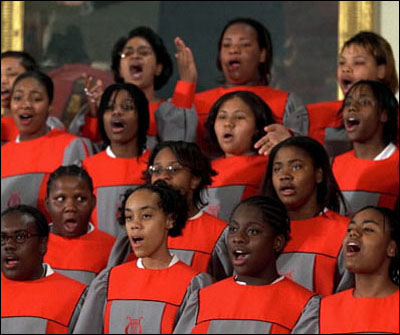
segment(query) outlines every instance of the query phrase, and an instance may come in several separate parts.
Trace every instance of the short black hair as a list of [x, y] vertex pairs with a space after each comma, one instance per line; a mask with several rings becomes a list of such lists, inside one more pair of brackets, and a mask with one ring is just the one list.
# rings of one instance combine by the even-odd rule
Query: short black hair
[[288, 215], [287, 210], [284, 204], [277, 198], [265, 196], [253, 196], [243, 200], [238, 204], [236, 205], [231, 214], [229, 221], [231, 221], [234, 214], [239, 207], [243, 205], [252, 206], [259, 208], [262, 213], [264, 221], [273, 227], [275, 231], [276, 235], [283, 235], [286, 243], [290, 238], [290, 219]]
[[[196, 143], [180, 141], [165, 141], [157, 144], [151, 152], [148, 162], [148, 167], [154, 164], [154, 161], [159, 152], [166, 148], [170, 149], [176, 158], [180, 165], [189, 169], [192, 175], [200, 178], [200, 183], [193, 193], [193, 202], [199, 209], [207, 205], [207, 202], [202, 198], [207, 186], [212, 185], [212, 177], [216, 176], [217, 172], [213, 169], [212, 169], [210, 161], [206, 155], [202, 152], [200, 148]], [[147, 183], [151, 183], [151, 176], [147, 169], [143, 172], [143, 177]]]
[[29, 71], [21, 74], [17, 77], [14, 83], [12, 88], [11, 95], [12, 95], [17, 84], [21, 81], [27, 78], [33, 78], [37, 80], [41, 85], [43, 85], [46, 90], [48, 96], [49, 102], [50, 104], [53, 100], [54, 90], [54, 85], [52, 80], [48, 75], [43, 72], [39, 71]]
[[130, 31], [127, 37], [120, 38], [115, 44], [112, 51], [112, 63], [111, 67], [113, 72], [115, 81], [118, 83], [123, 83], [124, 79], [120, 75], [120, 67], [121, 53], [127, 42], [134, 37], [140, 37], [145, 39], [151, 46], [155, 53], [157, 64], [162, 64], [162, 71], [159, 76], [155, 76], [154, 85], [154, 89], [158, 90], [164, 86], [168, 81], [172, 74], [173, 68], [172, 60], [160, 36], [158, 35], [149, 27], [141, 26]]
[[271, 37], [269, 32], [267, 28], [261, 23], [251, 18], [236, 18], [231, 20], [226, 24], [221, 33], [218, 44], [217, 67], [222, 72], [222, 68], [220, 58], [220, 54], [222, 43], [223, 37], [226, 31], [231, 25], [238, 24], [246, 24], [252, 27], [256, 31], [258, 43], [260, 50], [266, 49], [266, 60], [264, 63], [260, 63], [258, 68], [261, 79], [265, 85], [269, 85], [271, 78], [271, 71], [273, 60], [273, 49]]
[[309, 137], [303, 136], [294, 136], [283, 141], [276, 145], [271, 151], [269, 157], [265, 176], [261, 186], [261, 190], [262, 194], [275, 198], [278, 198], [272, 179], [274, 162], [276, 156], [280, 149], [290, 147], [295, 147], [301, 149], [310, 156], [316, 169], [321, 168], [323, 175], [323, 181], [317, 185], [317, 201], [321, 211], [326, 208], [339, 212], [342, 204], [344, 210], [346, 211], [346, 206], [344, 198], [337, 183], [332, 171], [329, 157], [324, 147], [317, 141]]
[[149, 112], [148, 101], [145, 95], [141, 89], [134, 84], [126, 83], [116, 83], [118, 84], [113, 84], [107, 87], [102, 95], [98, 112], [98, 120], [99, 130], [105, 146], [110, 145], [110, 141], [105, 130], [103, 117], [105, 112], [108, 108], [110, 101], [114, 92], [119, 92], [124, 90], [128, 92], [134, 102], [136, 111], [138, 115], [138, 133], [137, 138], [139, 155], [145, 150], [146, 146], [147, 136], [147, 132], [149, 125]]
[[31, 217], [36, 225], [38, 233], [40, 237], [49, 237], [49, 225], [47, 220], [44, 214], [38, 209], [34, 207], [27, 205], [22, 204], [16, 206], [10, 207], [5, 210], [0, 214], [2, 218], [10, 214], [16, 213], [21, 215], [26, 215]]
[[6, 51], [1, 53], [1, 59], [6, 58], [14, 58], [19, 60], [21, 64], [25, 69], [27, 71], [36, 71], [40, 70], [34, 58], [28, 53], [24, 51]]
[[[235, 91], [223, 95], [212, 105], [205, 123], [205, 141], [207, 145], [210, 156], [222, 156], [224, 154], [218, 142], [214, 127], [218, 112], [221, 107], [225, 102], [234, 98], [240, 98], [244, 103], [250, 107], [255, 116], [256, 132], [252, 139], [252, 144], [254, 144], [265, 135], [264, 127], [271, 124], [275, 123], [272, 111], [265, 101], [252, 91]], [[255, 153], [256, 149], [252, 148]]]
[[67, 176], [71, 176], [80, 178], [86, 181], [88, 185], [91, 192], [92, 194], [93, 192], [93, 180], [85, 169], [76, 165], [70, 165], [66, 166], [61, 166], [51, 173], [49, 178], [47, 182], [47, 189], [46, 194], [48, 198], [49, 196], [51, 187], [55, 180], [59, 179], [60, 177]]
[[124, 193], [121, 207], [119, 208], [120, 214], [118, 221], [121, 225], [125, 225], [125, 211], [126, 203], [131, 194], [139, 190], [145, 189], [157, 194], [159, 198], [159, 202], [158, 204], [165, 214], [171, 216], [175, 223], [173, 227], [168, 231], [168, 235], [172, 237], [180, 236], [188, 218], [186, 198], [177, 189], [169, 185], [164, 180], [158, 180], [152, 184], [148, 183], [140, 186], [135, 189], [129, 189]]
[[367, 86], [371, 89], [374, 96], [377, 101], [378, 108], [382, 111], [386, 111], [388, 119], [383, 126], [383, 139], [386, 146], [391, 142], [395, 144], [398, 142], [398, 118], [399, 104], [394, 94], [387, 85], [379, 81], [365, 80], [361, 80], [354, 84], [347, 93], [343, 101], [341, 109], [339, 111], [339, 115], [342, 115], [344, 109], [347, 96], [353, 92], [357, 87], [362, 86]]

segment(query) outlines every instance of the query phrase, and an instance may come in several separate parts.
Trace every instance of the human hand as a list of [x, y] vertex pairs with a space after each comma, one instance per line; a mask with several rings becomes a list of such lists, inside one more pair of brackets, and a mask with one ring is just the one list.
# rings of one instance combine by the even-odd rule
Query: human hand
[[183, 41], [180, 37], [176, 37], [174, 40], [177, 52], [176, 51], [175, 57], [177, 60], [178, 69], [180, 80], [190, 82], [197, 83], [197, 71], [193, 55], [191, 49], [185, 45]]
[[86, 72], [82, 74], [82, 76], [84, 87], [84, 91], [88, 99], [90, 115], [92, 117], [96, 117], [98, 108], [99, 108], [101, 97], [104, 91], [103, 84], [102, 80], [98, 79], [95, 81], [93, 77], [89, 75]]
[[274, 146], [284, 140], [292, 136], [287, 128], [280, 124], [272, 124], [265, 127], [264, 130], [267, 134], [254, 144], [254, 148], [258, 150], [258, 154], [268, 156]]

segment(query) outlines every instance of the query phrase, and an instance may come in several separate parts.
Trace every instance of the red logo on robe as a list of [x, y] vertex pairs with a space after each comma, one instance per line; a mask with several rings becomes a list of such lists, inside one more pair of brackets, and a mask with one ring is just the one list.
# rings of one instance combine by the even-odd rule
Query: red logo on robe
[[137, 318], [139, 319], [132, 318], [129, 316], [127, 316], [128, 322], [128, 323], [125, 328], [125, 334], [142, 334], [142, 328], [141, 321], [143, 318], [144, 317]]

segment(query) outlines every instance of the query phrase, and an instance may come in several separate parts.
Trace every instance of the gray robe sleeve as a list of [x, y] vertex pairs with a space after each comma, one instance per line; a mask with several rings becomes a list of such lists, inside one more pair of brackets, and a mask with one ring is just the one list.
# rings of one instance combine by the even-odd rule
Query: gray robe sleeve
[[81, 128], [84, 126], [85, 122], [85, 118], [86, 116], [89, 112], [89, 107], [88, 103], [84, 103], [81, 107], [79, 111], [72, 120], [68, 128], [68, 131], [73, 134], [80, 136], [82, 135]]
[[75, 334], [102, 334], [104, 326], [104, 313], [106, 305], [106, 300], [108, 288], [108, 280], [110, 269], [105, 269], [94, 279], [89, 287], [87, 294], [73, 332]]
[[194, 108], [187, 109], [178, 107], [174, 105], [169, 101], [165, 101], [159, 107], [155, 112], [155, 116], [157, 127], [158, 137], [160, 141], [177, 141], [179, 140], [189, 142], [195, 142], [196, 138], [197, 121], [197, 115]]
[[283, 125], [288, 128], [289, 128], [297, 135], [308, 136], [309, 122], [308, 113], [305, 106], [300, 99], [295, 94], [289, 93], [288, 99], [285, 108], [283, 119]]
[[319, 334], [319, 322], [320, 308], [320, 304], [321, 296], [313, 296], [309, 301], [305, 307], [298, 322], [296, 324], [291, 333], [294, 334]]
[[340, 251], [337, 261], [338, 264], [335, 279], [335, 293], [336, 293], [355, 287], [354, 276], [354, 274], [353, 274], [347, 270], [346, 269], [344, 263], [344, 258], [343, 247]]
[[212, 254], [211, 259], [209, 273], [218, 281], [224, 279], [233, 275], [233, 268], [229, 256], [227, 248], [227, 237], [229, 226], [227, 226], [217, 241]]
[[79, 299], [78, 303], [75, 308], [68, 327], [68, 333], [71, 334], [73, 333], [77, 320], [81, 312], [83, 304], [85, 300], [89, 288], [87, 286], [86, 288]]
[[185, 333], [190, 334], [192, 329], [195, 325], [196, 320], [197, 316], [198, 306], [198, 293], [200, 289], [212, 284], [212, 277], [205, 273], [201, 273], [193, 278], [190, 285], [187, 290], [184, 300], [178, 312], [173, 334], [183, 334]]

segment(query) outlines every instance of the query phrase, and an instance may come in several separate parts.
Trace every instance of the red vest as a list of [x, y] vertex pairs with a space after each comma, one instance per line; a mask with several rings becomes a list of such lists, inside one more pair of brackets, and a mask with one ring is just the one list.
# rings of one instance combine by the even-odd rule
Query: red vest
[[351, 213], [354, 212], [367, 205], [383, 206], [394, 209], [399, 192], [399, 151], [397, 150], [389, 158], [377, 161], [361, 159], [356, 158], [353, 150], [335, 158], [333, 162], [332, 169], [339, 186], [345, 197], [349, 200]]
[[55, 334], [68, 333], [68, 329], [73, 313], [86, 286], [76, 281], [55, 272], [54, 274], [37, 280], [27, 281], [17, 281], [9, 280], [1, 274], [1, 319], [9, 317], [21, 317], [21, 323], [24, 317], [44, 319], [46, 323], [46, 333], [51, 334]]
[[324, 295], [332, 294], [334, 292], [335, 276], [338, 266], [337, 258], [341, 249], [343, 239], [347, 230], [349, 219], [332, 211], [327, 211], [326, 213], [310, 219], [304, 220], [293, 220], [291, 223], [291, 237], [277, 261], [279, 273], [287, 276], [301, 285], [319, 294]]
[[399, 290], [389, 296], [381, 298], [369, 298], [371, 297], [355, 298], [353, 295], [353, 289], [351, 289], [326, 297], [321, 300], [320, 313], [320, 334], [347, 333], [399, 333]]
[[243, 285], [236, 284], [233, 277], [218, 282], [200, 290], [199, 295], [199, 303], [196, 324], [191, 333], [206, 334], [211, 322], [215, 320], [228, 323], [232, 320], [253, 321], [263, 322], [271, 324], [270, 333], [289, 333], [295, 325], [299, 318], [303, 309], [313, 294], [309, 291], [297, 284], [286, 278], [274, 284], [261, 286]]
[[326, 128], [336, 128], [343, 127], [342, 117], [338, 113], [343, 101], [330, 101], [328, 102], [324, 102], [312, 104], [306, 106], [309, 118], [309, 129], [308, 136], [313, 138], [318, 141], [323, 145], [325, 141], [325, 132]]
[[[107, 300], [105, 311], [105, 333], [109, 333], [109, 328], [112, 327], [112, 310], [113, 304], [117, 304], [121, 301], [135, 300], [138, 301], [147, 301], [151, 303], [155, 303], [164, 304], [163, 313], [160, 323], [161, 333], [172, 333], [177, 312], [184, 299], [187, 290], [192, 280], [198, 273], [193, 270], [181, 262], [179, 262], [171, 267], [165, 269], [157, 270], [141, 269], [137, 268], [136, 262], [129, 262], [111, 269], [108, 285]], [[143, 315], [127, 315], [126, 319], [138, 320], [145, 318], [152, 317], [144, 308]], [[126, 326], [129, 327], [129, 322]]]

